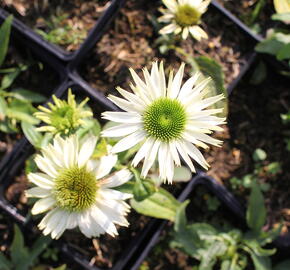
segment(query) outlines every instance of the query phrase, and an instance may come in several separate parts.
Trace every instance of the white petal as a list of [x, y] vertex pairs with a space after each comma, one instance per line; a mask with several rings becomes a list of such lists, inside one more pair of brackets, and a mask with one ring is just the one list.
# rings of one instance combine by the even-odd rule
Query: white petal
[[167, 166], [166, 161], [168, 153], [168, 150], [167, 143], [162, 142], [160, 145], [160, 147], [158, 153], [159, 172], [159, 177], [164, 181], [166, 178], [166, 172]]
[[110, 173], [110, 172], [117, 162], [118, 158], [117, 155], [110, 154], [101, 157], [100, 160], [99, 164], [96, 170], [96, 178], [98, 179], [102, 178]]
[[101, 133], [103, 137], [119, 137], [126, 136], [142, 128], [141, 124], [137, 124], [133, 123], [134, 124], [126, 123], [125, 124], [121, 124], [104, 130]]
[[92, 155], [94, 151], [96, 145], [97, 139], [96, 137], [92, 136], [91, 136], [87, 138], [81, 147], [80, 150], [78, 157], [78, 166], [80, 167], [84, 166]]
[[177, 9], [177, 4], [175, 0], [163, 0], [163, 2], [167, 8], [171, 11], [175, 13]]
[[29, 181], [42, 188], [47, 189], [52, 189], [54, 185], [52, 178], [48, 175], [41, 173], [29, 173], [28, 176]]
[[49, 159], [45, 159], [45, 158], [39, 155], [37, 155], [35, 159], [35, 163], [36, 163], [38, 168], [45, 173], [54, 178], [58, 176], [57, 168], [55, 168], [55, 166], [54, 162], [50, 161]]
[[122, 139], [115, 145], [113, 147], [111, 151], [112, 153], [116, 153], [124, 151], [132, 147], [138, 143], [145, 139], [146, 135], [144, 131], [143, 130], [139, 130]]
[[182, 144], [180, 141], [176, 141], [177, 148], [179, 153], [180, 153], [181, 156], [190, 168], [192, 172], [195, 172], [195, 168], [192, 162]]
[[30, 197], [43, 198], [51, 195], [51, 191], [49, 189], [45, 189], [40, 187], [34, 187], [26, 191], [26, 193], [25, 193], [27, 197]]
[[177, 151], [176, 146], [174, 141], [173, 141], [169, 143], [169, 150], [172, 157], [176, 165], [179, 166], [181, 165], [179, 156]]
[[155, 140], [154, 145], [153, 143], [152, 147], [145, 157], [145, 158], [141, 173], [141, 176], [145, 178], [146, 177], [148, 172], [152, 166], [156, 158], [157, 153], [160, 145], [162, 143], [158, 140]]
[[180, 89], [182, 81], [184, 71], [185, 63], [182, 63], [180, 67], [173, 80], [170, 88], [168, 88], [168, 94], [167, 94], [170, 98], [174, 99], [178, 96]]
[[78, 213], [76, 212], [71, 212], [69, 216], [68, 215], [67, 224], [67, 229], [71, 229], [75, 228], [78, 224]]
[[140, 110], [144, 109], [144, 108], [146, 105], [141, 98], [136, 95], [129, 92], [119, 87], [117, 87], [116, 90], [124, 97], [136, 107]]
[[175, 23], [172, 23], [164, 27], [160, 30], [159, 31], [160, 34], [163, 35], [171, 33], [175, 31], [178, 27]]
[[184, 98], [186, 99], [193, 91], [193, 86], [194, 86], [201, 75], [201, 73], [197, 72], [195, 72], [195, 74], [185, 82], [180, 91], [179, 96], [178, 94], [178, 98], [181, 102]]
[[95, 222], [94, 218], [92, 217], [92, 213], [93, 209], [89, 209], [88, 211], [81, 213], [78, 216], [78, 224], [80, 229], [83, 234], [87, 237], [99, 236], [99, 235], [104, 233], [105, 231], [101, 228], [99, 224]]
[[102, 118], [112, 121], [120, 123], [140, 123], [142, 122], [142, 118], [140, 114], [132, 112], [106, 112], [102, 113]]
[[100, 184], [102, 188], [110, 188], [119, 186], [125, 183], [131, 179], [132, 177], [132, 175], [129, 170], [125, 169], [121, 169], [123, 170], [118, 171], [109, 177], [104, 179], [100, 180]]
[[188, 134], [186, 136], [190, 138], [192, 138], [192, 140], [196, 139], [216, 146], [221, 146], [219, 145], [223, 142], [222, 141], [215, 139], [205, 134], [193, 131], [185, 131], [184, 134]]
[[54, 239], [58, 239], [63, 233], [67, 228], [67, 224], [69, 215], [69, 213], [65, 211], [62, 211], [61, 216], [57, 225], [51, 233], [51, 237]]
[[132, 104], [126, 100], [109, 94], [108, 99], [114, 103], [123, 110], [125, 111], [132, 112], [140, 112], [144, 111], [137, 108], [139, 107], [135, 107], [134, 104]]
[[182, 32], [182, 39], [186, 40], [188, 36], [189, 32], [189, 28], [187, 27], [185, 27]]
[[208, 35], [207, 34], [203, 29], [198, 26], [193, 26], [189, 27], [189, 30], [192, 36], [199, 41], [203, 38], [206, 39], [208, 39]]
[[116, 190], [104, 188], [101, 188], [98, 192], [98, 193], [105, 198], [109, 198], [115, 200], [124, 200], [132, 198], [133, 195], [128, 193], [124, 193]]
[[118, 233], [115, 226], [112, 221], [112, 220], [108, 214], [109, 213], [104, 212], [97, 206], [93, 206], [91, 210], [91, 216], [94, 218], [95, 222], [101, 226], [104, 231], [114, 237], [116, 235], [118, 235]]
[[132, 166], [136, 167], [139, 163], [150, 151], [155, 141], [155, 139], [148, 137], [136, 154], [132, 162]]
[[35, 215], [42, 213], [50, 209], [56, 202], [52, 197], [47, 197], [39, 200], [35, 203], [31, 211], [32, 214]]

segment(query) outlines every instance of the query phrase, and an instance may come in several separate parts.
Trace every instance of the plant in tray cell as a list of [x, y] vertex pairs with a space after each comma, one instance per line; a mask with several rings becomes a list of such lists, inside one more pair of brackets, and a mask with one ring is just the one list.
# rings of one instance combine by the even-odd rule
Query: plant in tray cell
[[37, 110], [33, 107], [32, 103], [40, 103], [45, 101], [45, 97], [37, 93], [35, 93], [21, 87], [13, 88], [13, 83], [21, 72], [25, 71], [28, 67], [26, 65], [20, 64], [16, 67], [5, 68], [4, 63], [5, 58], [8, 50], [9, 39], [12, 20], [12, 15], [5, 20], [5, 21], [0, 28], [0, 73], [1, 77], [0, 92], [0, 130], [3, 132], [10, 133], [19, 132], [19, 123], [24, 124], [26, 123], [31, 124], [37, 124], [40, 122], [32, 114]]
[[276, 251], [275, 249], [265, 249], [262, 247], [273, 241], [279, 234], [280, 228], [266, 232], [262, 229], [266, 219], [266, 211], [262, 194], [258, 185], [253, 183], [247, 213], [247, 223], [250, 229], [249, 231], [245, 233], [238, 229], [234, 228], [224, 231], [222, 231], [206, 223], [197, 223], [189, 224], [186, 217], [185, 211], [188, 201], [182, 204], [177, 213], [174, 228], [175, 233], [174, 240], [171, 245], [180, 249], [200, 262], [198, 269], [203, 270], [219, 269], [226, 270], [238, 270], [247, 269], [268, 270], [272, 269], [271, 262], [269, 256], [273, 255]]
[[[131, 70], [135, 85], [130, 84], [134, 94], [120, 88], [117, 90], [126, 98], [108, 97], [126, 112], [104, 112], [101, 116], [111, 121], [101, 131], [99, 122], [94, 119], [90, 109], [85, 106], [87, 99], [77, 105], [73, 93], [68, 92], [68, 102], [54, 97], [53, 102], [48, 104], [49, 109], [41, 106], [35, 116], [43, 121], [46, 125], [38, 128], [31, 126], [25, 133], [34, 146], [41, 149], [34, 160], [40, 172], [30, 172], [27, 179], [36, 186], [26, 191], [27, 196], [38, 198], [32, 209], [32, 214], [47, 213], [38, 226], [45, 235], [50, 234], [52, 238], [59, 238], [65, 230], [78, 227], [85, 236], [91, 237], [106, 233], [114, 236], [118, 234], [115, 224], [128, 227], [127, 215], [131, 207], [124, 201], [131, 198], [130, 204], [138, 213], [173, 221], [180, 203], [167, 191], [160, 186], [161, 182], [188, 181], [192, 175], [185, 167], [181, 167], [180, 154], [192, 171], [196, 171], [190, 157], [207, 170], [208, 165], [197, 146], [208, 148], [207, 144], [220, 145], [221, 141], [212, 138], [208, 134], [221, 129], [218, 125], [223, 124], [226, 119], [212, 115], [223, 111], [218, 108], [206, 109], [223, 98], [223, 94], [205, 98], [209, 91], [207, 87], [210, 80], [206, 78], [198, 83], [199, 72], [182, 85], [184, 63], [180, 67], [176, 75], [171, 70], [167, 84], [165, 77], [163, 64], [153, 63], [151, 73], [144, 68], [145, 83]], [[42, 143], [47, 133], [52, 137], [52, 144]], [[142, 170], [137, 166], [144, 159]], [[103, 137], [110, 137], [110, 139], [99, 138], [100, 132]]]
[[[272, 15], [272, 20], [278, 21], [281, 23], [277, 27], [272, 29], [268, 30], [267, 34], [267, 38], [261, 42], [255, 47], [257, 52], [270, 54], [276, 56], [277, 59], [281, 61], [287, 61], [290, 67], [290, 35], [289, 28], [287, 27], [290, 21], [290, 4], [288, 0], [279, 0], [274, 2], [276, 11], [276, 14]], [[289, 74], [290, 73], [284, 73]]]
[[231, 186], [234, 190], [241, 191], [241, 189], [250, 189], [253, 183], [258, 182], [262, 191], [265, 192], [269, 191], [271, 187], [269, 181], [269, 180], [274, 179], [274, 180], [281, 171], [281, 164], [278, 162], [267, 162], [267, 156], [266, 152], [262, 149], [258, 148], [253, 152], [254, 169], [252, 173], [247, 174], [240, 178], [236, 177], [231, 177], [230, 182]]
[[183, 39], [187, 39], [190, 33], [190, 35], [197, 40], [205, 39], [208, 37], [206, 33], [199, 25], [201, 22], [201, 17], [204, 12], [206, 12], [208, 6], [210, 2], [209, 0], [163, 0], [163, 4], [165, 5], [167, 9], [159, 9], [163, 14], [163, 16], [159, 18], [159, 21], [169, 24], [160, 30], [160, 34], [171, 34], [169, 33], [179, 34], [181, 33]]
[[[48, 265], [41, 265], [39, 262], [40, 256], [48, 247], [51, 241], [50, 237], [41, 236], [33, 243], [31, 247], [25, 246], [23, 235], [21, 231], [16, 224], [14, 227], [14, 235], [9, 254], [5, 254], [2, 252], [0, 252], [0, 270], [9, 270], [13, 269], [18, 270], [43, 270], [48, 269]], [[49, 269], [54, 270], [65, 270], [67, 269], [65, 265], [55, 268], [50, 267]]]

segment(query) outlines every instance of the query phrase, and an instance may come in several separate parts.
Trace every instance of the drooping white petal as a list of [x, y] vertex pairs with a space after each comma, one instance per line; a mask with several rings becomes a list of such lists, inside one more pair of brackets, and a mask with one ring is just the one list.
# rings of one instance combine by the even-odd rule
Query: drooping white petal
[[34, 215], [42, 213], [50, 209], [56, 202], [54, 198], [50, 197], [46, 197], [39, 200], [35, 203], [31, 211], [32, 214]]
[[158, 140], [155, 140], [155, 141], [151, 148], [149, 153], [145, 156], [145, 158], [141, 173], [141, 176], [145, 178], [146, 177], [149, 170], [152, 166], [156, 158], [157, 153], [160, 145], [162, 143]]
[[182, 37], [185, 41], [186, 40], [189, 34], [189, 27], [185, 27], [182, 32]]
[[206, 39], [208, 39], [208, 36], [206, 32], [200, 27], [196, 25], [194, 26], [189, 27], [189, 31], [194, 38], [199, 41], [203, 38]]
[[159, 32], [159, 33], [163, 35], [168, 34], [173, 32], [178, 28], [180, 28], [174, 23], [172, 23], [162, 28]]
[[29, 197], [44, 198], [51, 195], [51, 191], [50, 189], [46, 189], [39, 187], [34, 187], [30, 189], [25, 192], [26, 196]]
[[129, 170], [125, 169], [121, 169], [123, 170], [118, 171], [112, 175], [104, 179], [100, 180], [100, 184], [102, 188], [111, 188], [119, 186], [125, 183], [131, 179], [132, 177], [132, 175]]
[[[124, 99], [111, 95], [110, 96], [109, 94], [108, 99], [114, 103], [123, 110], [129, 112], [137, 112], [139, 113], [143, 111], [143, 109], [136, 106], [135, 106], [128, 101]], [[103, 119], [103, 116], [102, 117]]]
[[36, 163], [38, 168], [45, 173], [54, 178], [57, 177], [58, 174], [57, 169], [52, 161], [43, 157], [39, 155], [37, 155], [35, 159], [35, 163]]
[[132, 123], [134, 124], [129, 123], [125, 123], [103, 130], [101, 133], [103, 137], [119, 137], [128, 135], [142, 128], [141, 124]]
[[124, 151], [132, 147], [138, 143], [145, 139], [146, 135], [144, 131], [143, 130], [139, 130], [135, 132], [122, 139], [115, 145], [113, 147], [111, 151], [112, 153], [116, 153]]
[[156, 140], [151, 137], [148, 137], [136, 154], [132, 162], [132, 164], [135, 168], [143, 158], [149, 153], [152, 148], [153, 145], [155, 141]]

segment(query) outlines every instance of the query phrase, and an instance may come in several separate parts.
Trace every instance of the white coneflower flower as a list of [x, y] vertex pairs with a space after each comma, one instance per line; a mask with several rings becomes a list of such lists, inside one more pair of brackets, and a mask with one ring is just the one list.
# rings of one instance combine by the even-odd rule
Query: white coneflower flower
[[132, 197], [130, 194], [120, 192], [111, 188], [121, 185], [126, 182], [131, 178], [131, 173], [125, 169], [118, 171], [111, 175], [107, 176], [117, 161], [117, 155], [112, 155], [104, 156], [98, 160], [90, 160], [95, 148], [96, 141], [95, 137], [89, 137], [80, 146], [80, 144], [75, 134], [63, 140], [59, 135], [54, 139], [54, 143], [49, 145], [42, 150], [42, 155], [36, 155], [35, 162], [42, 173], [29, 173], [28, 180], [38, 186], [27, 190], [27, 196], [32, 197], [41, 198], [34, 205], [32, 209], [32, 214], [38, 214], [49, 211], [42, 220], [38, 226], [41, 231], [46, 235], [51, 234], [51, 238], [59, 238], [66, 229], [71, 229], [78, 226], [83, 234], [88, 237], [99, 236], [100, 234], [107, 233], [113, 236], [118, 234], [114, 223], [123, 226], [129, 226], [125, 217], [129, 211], [129, 205], [123, 201]]
[[195, 145], [205, 148], [207, 147], [206, 143], [218, 146], [222, 142], [207, 135], [207, 133], [212, 133], [212, 130], [223, 130], [216, 125], [224, 124], [225, 118], [214, 117], [212, 114], [220, 113], [223, 109], [211, 109], [205, 110], [207, 107], [224, 98], [222, 94], [214, 97], [204, 98], [209, 91], [208, 85], [210, 78], [206, 79], [197, 84], [197, 80], [200, 74], [198, 73], [186, 81], [181, 88], [184, 69], [184, 64], [182, 64], [174, 78], [172, 69], [166, 86], [163, 64], [153, 63], [151, 75], [146, 68], [143, 71], [145, 82], [131, 69], [131, 74], [136, 85], [130, 84], [134, 94], [117, 87], [118, 91], [125, 99], [110, 95], [109, 99], [126, 112], [104, 112], [101, 117], [121, 124], [105, 130], [102, 132], [102, 136], [109, 137], [114, 137], [127, 136], [113, 146], [111, 151], [114, 153], [120, 152], [128, 149], [139, 143], [144, 143], [134, 157], [132, 164], [135, 166], [144, 158], [144, 162], [141, 174], [145, 178], [157, 156], [159, 163], [159, 170], [160, 178], [165, 181], [172, 182], [174, 171], [174, 163], [179, 166], [180, 164], [179, 153], [192, 171], [195, 171], [194, 165], [189, 157], [191, 157], [203, 167], [207, 169], [208, 165], [201, 153]]
[[160, 9], [163, 14], [158, 20], [161, 22], [168, 23], [170, 24], [160, 30], [160, 34], [167, 34], [172, 33], [177, 34], [182, 33], [182, 38], [185, 39], [187, 38], [189, 33], [197, 40], [199, 41], [203, 38], [207, 39], [208, 37], [207, 33], [198, 25], [201, 21], [200, 19], [202, 14], [206, 11], [209, 4], [211, 0], [162, 0], [167, 9]]
[[77, 128], [85, 123], [83, 119], [89, 117], [93, 116], [92, 112], [88, 109], [84, 109], [85, 104], [89, 101], [88, 97], [79, 104], [76, 104], [75, 97], [69, 88], [67, 101], [59, 99], [54, 95], [52, 96], [53, 98], [54, 104], [48, 102], [48, 108], [42, 106], [38, 106], [39, 112], [34, 113], [35, 117], [41, 120], [48, 125], [37, 128], [38, 131], [49, 132], [56, 134], [64, 134], [68, 135], [74, 133]]

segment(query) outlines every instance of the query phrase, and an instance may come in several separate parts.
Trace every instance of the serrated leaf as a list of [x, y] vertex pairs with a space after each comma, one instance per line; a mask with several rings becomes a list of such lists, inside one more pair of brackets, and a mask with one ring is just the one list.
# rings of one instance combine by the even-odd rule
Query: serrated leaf
[[290, 0], [274, 0], [274, 6], [277, 13], [286, 13], [290, 12]]
[[157, 218], [171, 220], [169, 221], [174, 221], [176, 213], [177, 210], [180, 205], [180, 202], [179, 202], [168, 192], [162, 188], [159, 188], [158, 191], [151, 195], [151, 196], [140, 202], [138, 202], [132, 198], [130, 202], [133, 209], [134, 208], [138, 213]]
[[11, 29], [12, 19], [13, 21], [13, 17], [11, 14], [9, 17], [8, 16], [2, 25], [1, 24], [0, 31], [0, 66], [2, 65], [6, 56], [8, 48], [9, 41]]
[[256, 181], [254, 181], [252, 185], [252, 187], [247, 210], [246, 217], [248, 226], [256, 233], [260, 233], [261, 230], [266, 220], [266, 208], [265, 208], [263, 195]]
[[37, 131], [35, 126], [28, 122], [22, 121], [21, 123], [21, 127], [24, 134], [28, 141], [36, 148], [41, 148], [41, 143], [43, 138], [42, 134], [38, 131]]

